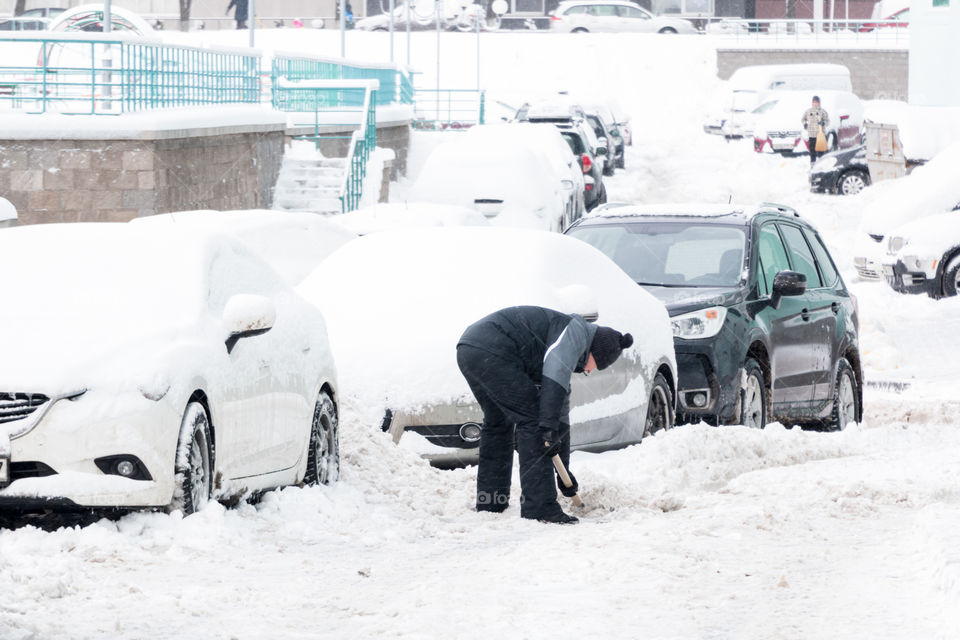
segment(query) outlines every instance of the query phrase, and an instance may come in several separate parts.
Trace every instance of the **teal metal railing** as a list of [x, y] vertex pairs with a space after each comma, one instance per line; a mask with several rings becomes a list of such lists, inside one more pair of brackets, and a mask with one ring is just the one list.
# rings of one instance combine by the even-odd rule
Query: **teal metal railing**
[[367, 173], [368, 160], [376, 145], [376, 90], [368, 88], [366, 92], [364, 110], [365, 117], [360, 129], [354, 132], [352, 138], [346, 159], [346, 170], [341, 189], [341, 208], [344, 213], [355, 210], [359, 205], [363, 190], [363, 183]]
[[414, 108], [414, 127], [420, 129], [465, 129], [475, 125], [485, 123], [485, 91], [466, 89], [417, 89], [415, 93]]
[[113, 114], [196, 105], [258, 103], [261, 97], [260, 58], [255, 52], [247, 53], [164, 44], [126, 36], [60, 34], [56, 37], [17, 34], [0, 37], [4, 54], [0, 59], [0, 106], [32, 113]]
[[[273, 87], [277, 87], [282, 78], [289, 81], [312, 80], [378, 80], [379, 88], [376, 94], [376, 105], [381, 106], [395, 103], [412, 104], [414, 95], [410, 74], [405, 70], [392, 65], [362, 64], [339, 59], [285, 54], [277, 53], [271, 63], [271, 82]], [[278, 98], [274, 89], [273, 101], [276, 106]]]

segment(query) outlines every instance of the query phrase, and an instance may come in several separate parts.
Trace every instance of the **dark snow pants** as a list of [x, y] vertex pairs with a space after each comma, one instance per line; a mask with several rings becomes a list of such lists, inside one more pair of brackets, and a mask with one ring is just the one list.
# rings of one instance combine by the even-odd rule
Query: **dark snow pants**
[[[457, 350], [458, 364], [483, 412], [477, 482], [477, 511], [502, 511], [508, 507], [512, 470], [514, 443], [518, 452], [521, 489], [521, 517], [533, 519], [558, 515], [562, 510], [557, 500], [557, 490], [552, 461], [543, 452], [544, 444], [539, 432], [539, 388], [524, 370], [520, 362], [501, 357], [469, 345], [458, 345]], [[562, 423], [563, 452], [561, 456], [566, 464], [569, 459], [569, 426]]]

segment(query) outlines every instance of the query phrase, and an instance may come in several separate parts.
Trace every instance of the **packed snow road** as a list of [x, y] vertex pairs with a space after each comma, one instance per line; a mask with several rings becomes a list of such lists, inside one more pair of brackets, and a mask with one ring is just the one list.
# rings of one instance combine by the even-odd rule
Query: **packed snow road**
[[[357, 407], [342, 407], [342, 480], [334, 486], [271, 491], [257, 503], [228, 508], [214, 504], [191, 518], [147, 512], [49, 532], [31, 526], [0, 530], [0, 639], [129, 638], [501, 637], [748, 638], [960, 638], [960, 402], [952, 396], [958, 362], [954, 323], [960, 304], [901, 297], [878, 283], [858, 283], [850, 266], [853, 239], [871, 193], [847, 199], [807, 193], [807, 159], [756, 155], [747, 143], [730, 143], [701, 133], [699, 119], [716, 79], [710, 39], [609, 38], [489, 34], [499, 45], [486, 50], [485, 76], [504, 101], [514, 100], [520, 86], [545, 91], [573, 78], [584, 91], [604, 91], [624, 104], [634, 118], [635, 144], [628, 151], [626, 169], [608, 182], [611, 200], [745, 202], [772, 200], [792, 205], [818, 226], [860, 302], [864, 367], [868, 382], [903, 381], [902, 394], [867, 387], [864, 424], [837, 434], [770, 427], [762, 431], [733, 427], [682, 426], [620, 451], [572, 456], [586, 506], [577, 527], [556, 527], [519, 519], [516, 474], [512, 507], [501, 516], [474, 512], [475, 469], [439, 471], [391, 443]], [[459, 58], [465, 78], [473, 67], [472, 39], [444, 33], [445, 65]], [[434, 35], [414, 40], [422, 68], [430, 70]], [[336, 40], [317, 38], [332, 53]], [[379, 34], [355, 34], [372, 44]], [[598, 76], [596, 59], [610, 60]], [[905, 340], [918, 331], [926, 340]]]

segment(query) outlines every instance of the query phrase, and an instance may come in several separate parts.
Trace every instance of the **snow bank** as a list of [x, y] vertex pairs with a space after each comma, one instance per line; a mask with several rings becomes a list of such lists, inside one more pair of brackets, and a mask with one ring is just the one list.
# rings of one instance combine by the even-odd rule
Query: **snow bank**
[[411, 227], [456, 226], [489, 226], [489, 221], [482, 214], [471, 208], [423, 202], [380, 203], [337, 216], [333, 219], [340, 225], [360, 235], [381, 231]]

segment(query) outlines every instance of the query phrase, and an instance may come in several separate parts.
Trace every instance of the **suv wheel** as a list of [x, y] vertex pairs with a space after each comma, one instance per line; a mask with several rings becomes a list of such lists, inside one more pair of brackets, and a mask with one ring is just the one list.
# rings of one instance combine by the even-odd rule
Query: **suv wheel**
[[839, 362], [835, 384], [830, 426], [831, 430], [843, 430], [848, 424], [855, 423], [859, 414], [859, 395], [857, 391], [856, 379], [852, 368], [846, 358], [841, 358]]
[[960, 261], [957, 261], [955, 265], [944, 273], [943, 278], [943, 285], [942, 289], [945, 296], [956, 296], [960, 291]]
[[766, 426], [767, 404], [766, 388], [763, 371], [756, 359], [748, 358], [744, 365], [746, 380], [745, 387], [741, 390], [740, 409], [740, 419], [738, 423], [749, 427], [762, 429]]

